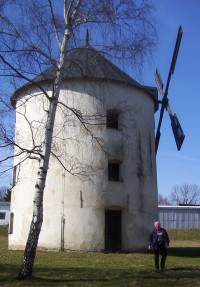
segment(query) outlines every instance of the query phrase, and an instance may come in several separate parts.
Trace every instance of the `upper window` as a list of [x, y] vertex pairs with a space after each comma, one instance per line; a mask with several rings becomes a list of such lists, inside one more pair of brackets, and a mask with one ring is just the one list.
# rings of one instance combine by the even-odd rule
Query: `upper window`
[[107, 110], [107, 123], [106, 121], [107, 127], [111, 128], [118, 129], [119, 121], [119, 111], [115, 110]]
[[109, 160], [108, 165], [108, 180], [111, 181], [120, 181], [120, 164], [117, 162], [110, 162]]

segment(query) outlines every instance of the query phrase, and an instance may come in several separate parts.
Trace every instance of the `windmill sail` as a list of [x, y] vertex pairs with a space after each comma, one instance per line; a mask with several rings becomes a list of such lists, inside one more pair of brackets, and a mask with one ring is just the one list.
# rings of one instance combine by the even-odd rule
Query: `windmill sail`
[[161, 104], [162, 104], [160, 112], [160, 116], [157, 129], [155, 142], [156, 152], [157, 154], [157, 151], [160, 139], [161, 133], [160, 131], [161, 127], [162, 120], [164, 113], [165, 108], [167, 110], [170, 117], [171, 123], [172, 128], [177, 147], [179, 151], [185, 138], [185, 136], [176, 114], [173, 114], [169, 105], [168, 98], [168, 91], [169, 85], [171, 78], [171, 76], [174, 72], [175, 67], [177, 59], [179, 49], [182, 37], [183, 31], [181, 25], [179, 28], [175, 46], [173, 55], [169, 72], [166, 87], [164, 92], [163, 88], [164, 86], [159, 72], [156, 68], [155, 77], [158, 89], [162, 97], [162, 99]]
[[177, 147], [178, 150], [180, 150], [182, 145], [185, 138], [185, 136], [181, 126], [177, 117], [175, 113], [171, 118], [171, 124], [173, 132]]

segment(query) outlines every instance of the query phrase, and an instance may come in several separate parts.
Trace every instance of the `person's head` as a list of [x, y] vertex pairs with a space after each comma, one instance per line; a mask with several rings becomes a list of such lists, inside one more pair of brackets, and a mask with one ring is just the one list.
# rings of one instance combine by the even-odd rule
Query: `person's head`
[[157, 222], [154, 222], [154, 226], [157, 230], [158, 229], [162, 226], [161, 225], [159, 221], [155, 221]]

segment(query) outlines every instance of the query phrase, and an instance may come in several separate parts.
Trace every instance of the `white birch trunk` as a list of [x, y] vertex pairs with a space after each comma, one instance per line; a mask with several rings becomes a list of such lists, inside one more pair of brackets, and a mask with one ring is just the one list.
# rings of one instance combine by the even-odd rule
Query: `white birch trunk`
[[45, 133], [45, 137], [43, 145], [43, 150], [38, 172], [38, 178], [35, 187], [35, 192], [33, 204], [33, 215], [29, 233], [24, 254], [23, 261], [18, 277], [20, 279], [24, 279], [32, 277], [33, 266], [37, 248], [38, 241], [42, 225], [43, 219], [43, 197], [49, 164], [54, 125], [56, 113], [57, 105], [59, 97], [62, 80], [62, 72], [64, 65], [66, 54], [65, 52], [66, 50], [71, 31], [67, 30], [65, 34], [63, 40], [61, 47], [60, 57], [60, 61], [58, 67], [56, 78], [54, 84], [54, 92], [51, 99], [47, 121]]
[[81, 4], [82, 0], [77, 0], [76, 5], [71, 16], [65, 18], [67, 28], [66, 28], [61, 47], [60, 48], [60, 59], [54, 84], [52, 98], [50, 104], [46, 127], [44, 141], [43, 146], [43, 150], [38, 172], [38, 178], [35, 187], [35, 194], [33, 204], [33, 215], [29, 233], [24, 253], [23, 262], [19, 272], [18, 278], [23, 280], [31, 277], [32, 276], [34, 261], [36, 253], [38, 241], [42, 225], [43, 219], [43, 197], [50, 158], [53, 133], [55, 119], [58, 101], [60, 93], [62, 78], [68, 43], [68, 41], [71, 36], [73, 24], [76, 18], [79, 8]]

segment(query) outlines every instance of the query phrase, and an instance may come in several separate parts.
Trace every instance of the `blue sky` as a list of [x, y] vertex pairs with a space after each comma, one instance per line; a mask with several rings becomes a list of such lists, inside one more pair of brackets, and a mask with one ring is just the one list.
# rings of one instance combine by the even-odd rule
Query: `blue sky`
[[[184, 183], [197, 184], [200, 186], [200, 97], [199, 89], [200, 77], [200, 0], [152, 0], [157, 10], [156, 15], [159, 43], [156, 53], [151, 65], [145, 69], [142, 82], [143, 84], [155, 86], [154, 71], [158, 67], [164, 84], [166, 84], [179, 26], [182, 26], [183, 31], [183, 35], [174, 74], [172, 76], [168, 92], [169, 102], [172, 112], [177, 114], [179, 120], [185, 134], [185, 140], [180, 151], [177, 150], [171, 127], [170, 119], [166, 111], [165, 112], [161, 128], [161, 136], [157, 156], [158, 192], [164, 196], [168, 196], [174, 185]], [[157, 120], [160, 112], [156, 112], [156, 128], [157, 126]]]

